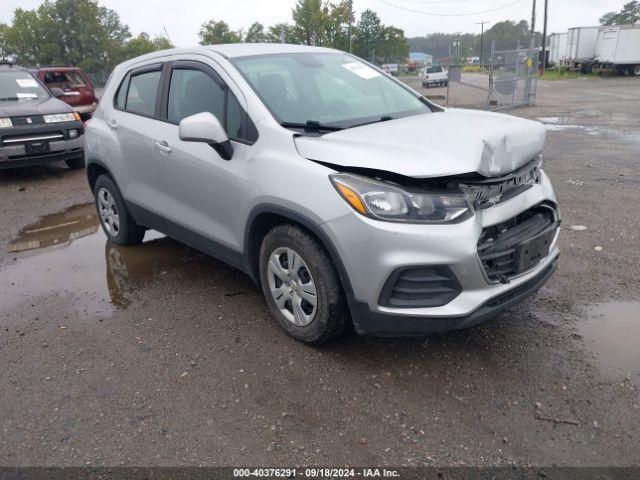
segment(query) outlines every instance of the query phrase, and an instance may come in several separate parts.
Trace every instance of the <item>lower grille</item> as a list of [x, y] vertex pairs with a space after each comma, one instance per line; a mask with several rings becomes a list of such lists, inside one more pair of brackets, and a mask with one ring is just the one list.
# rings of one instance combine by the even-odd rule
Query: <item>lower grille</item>
[[508, 283], [510, 278], [532, 268], [548, 255], [555, 234], [559, 226], [558, 217], [553, 207], [549, 205], [542, 205], [528, 210], [504, 223], [485, 229], [482, 234], [477, 249], [479, 256], [488, 279], [493, 282]]
[[434, 267], [407, 267], [396, 270], [388, 279], [382, 291], [380, 302], [380, 306], [406, 308], [435, 307], [447, 304], [460, 294], [462, 289], [451, 269], [446, 266], [438, 266]]

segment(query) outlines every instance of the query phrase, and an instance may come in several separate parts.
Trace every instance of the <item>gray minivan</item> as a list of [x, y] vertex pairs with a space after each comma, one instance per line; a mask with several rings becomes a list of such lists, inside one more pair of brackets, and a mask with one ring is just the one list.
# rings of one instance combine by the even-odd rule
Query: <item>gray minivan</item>
[[360, 334], [415, 335], [466, 328], [492, 317], [538, 290], [555, 270], [558, 256], [557, 240], [560, 220], [555, 194], [543, 167], [544, 126], [536, 122], [502, 114], [440, 107], [377, 68], [349, 54], [329, 49], [277, 44], [234, 44], [156, 52], [125, 62], [115, 69], [86, 131], [87, 173], [104, 230], [111, 241], [126, 245], [141, 244], [147, 229], [154, 229], [212, 255], [246, 272], [262, 288], [270, 311], [285, 331], [300, 341], [319, 344], [340, 332], [349, 321]]

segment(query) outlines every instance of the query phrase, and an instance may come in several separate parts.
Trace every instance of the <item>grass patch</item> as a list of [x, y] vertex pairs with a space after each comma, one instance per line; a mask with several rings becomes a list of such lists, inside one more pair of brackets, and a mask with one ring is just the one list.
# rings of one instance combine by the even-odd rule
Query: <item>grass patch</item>
[[544, 75], [540, 76], [539, 79], [544, 80], [554, 81], [559, 80], [566, 80], [586, 78], [596, 78], [599, 76], [596, 73], [584, 74], [579, 71], [572, 71], [565, 68], [560, 68], [562, 69], [546, 70], [545, 71]]

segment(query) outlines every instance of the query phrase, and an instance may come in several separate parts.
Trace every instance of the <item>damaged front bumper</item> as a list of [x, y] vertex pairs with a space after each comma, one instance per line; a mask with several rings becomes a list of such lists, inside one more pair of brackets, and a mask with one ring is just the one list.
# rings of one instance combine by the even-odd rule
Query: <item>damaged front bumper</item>
[[[342, 258], [352, 289], [348, 294], [349, 304], [356, 329], [359, 333], [382, 335], [413, 335], [447, 331], [470, 326], [482, 322], [521, 301], [541, 287], [555, 270], [559, 251], [557, 247], [558, 229], [556, 225], [552, 236], [547, 237], [550, 243], [544, 257], [537, 259], [527, 270], [510, 275], [507, 281], [495, 281], [489, 278], [478, 253], [478, 245], [485, 232], [492, 227], [504, 224], [541, 205], [556, 206], [556, 200], [550, 183], [543, 171], [539, 171], [539, 182], [529, 185], [527, 189], [488, 208], [476, 210], [475, 215], [468, 220], [457, 224], [435, 225], [401, 224], [376, 221], [354, 213], [346, 215], [325, 224], [325, 229]], [[388, 302], [383, 294], [391, 276], [399, 270], [420, 268], [417, 275], [436, 277], [443, 281], [437, 285], [443, 288], [446, 303], [433, 306], [412, 306], [411, 302]], [[446, 271], [452, 272], [453, 279], [446, 280]], [[400, 291], [408, 291], [405, 284]]]

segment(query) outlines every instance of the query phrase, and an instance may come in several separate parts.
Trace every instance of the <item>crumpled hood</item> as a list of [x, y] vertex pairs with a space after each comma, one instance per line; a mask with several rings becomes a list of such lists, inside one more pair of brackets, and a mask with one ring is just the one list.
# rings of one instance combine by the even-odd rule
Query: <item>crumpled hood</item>
[[73, 112], [73, 109], [66, 103], [54, 97], [50, 97], [45, 99], [14, 101], [0, 101], [0, 117], [13, 117], [34, 115], [38, 115]]
[[341, 166], [374, 169], [416, 178], [428, 178], [477, 172], [486, 177], [502, 176], [524, 165], [542, 152], [546, 134], [544, 126], [538, 122], [498, 113], [461, 109], [448, 109], [443, 112], [437, 112], [358, 127], [318, 136], [299, 136], [295, 138], [296, 147], [301, 155], [309, 159]]

